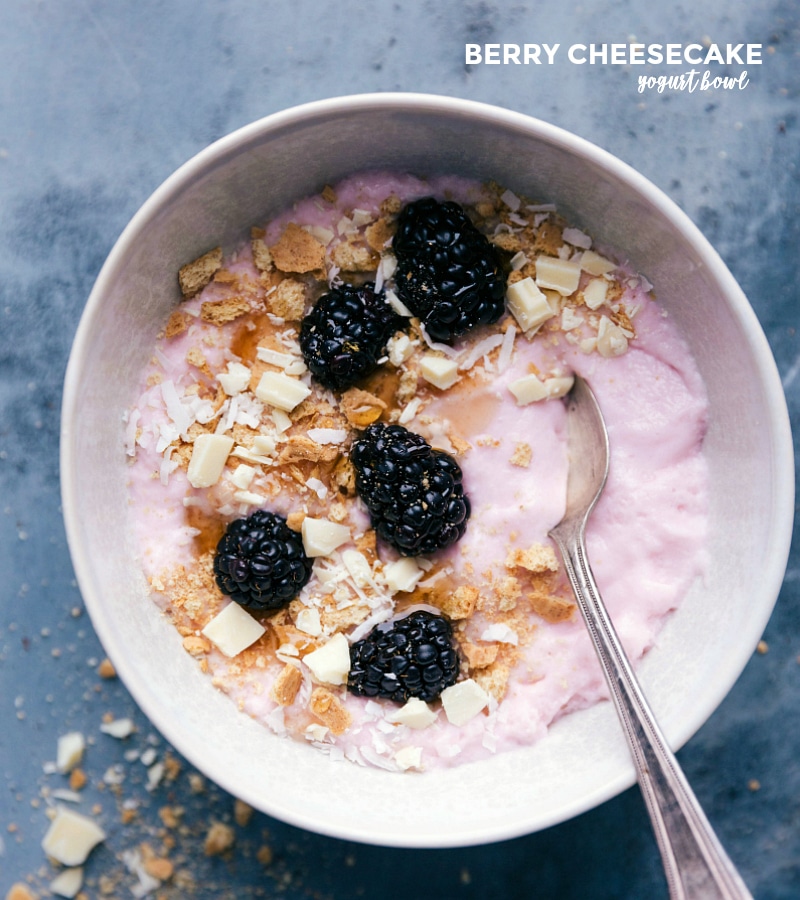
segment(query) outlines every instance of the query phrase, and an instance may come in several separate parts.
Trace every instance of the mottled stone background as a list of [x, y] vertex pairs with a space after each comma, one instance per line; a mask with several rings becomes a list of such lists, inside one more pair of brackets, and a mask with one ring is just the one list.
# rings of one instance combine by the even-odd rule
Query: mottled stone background
[[[125, 869], [122, 854], [147, 842], [159, 853], [167, 839], [177, 875], [157, 892], [165, 898], [352, 898], [652, 898], [666, 896], [658, 857], [636, 788], [558, 828], [497, 845], [448, 851], [400, 851], [345, 843], [304, 832], [259, 814], [237, 825], [233, 799], [198, 777], [153, 731], [119, 681], [99, 679], [95, 669], [103, 656], [74, 581], [61, 520], [57, 450], [62, 377], [80, 313], [105, 256], [130, 217], [166, 176], [206, 144], [243, 124], [298, 102], [363, 91], [414, 90], [493, 102], [561, 125], [615, 153], [665, 190], [695, 221], [722, 255], [750, 298], [775, 354], [795, 424], [800, 413], [798, 326], [798, 113], [800, 10], [794, 0], [717, 4], [657, 4], [643, 0], [566, 4], [402, 0], [398, 2], [235, 0], [3, 0], [0, 34], [0, 700], [0, 896], [16, 881], [29, 881], [41, 897], [54, 872], [40, 849], [51, 791], [64, 787], [64, 777], [45, 772], [59, 735], [75, 728], [90, 739], [81, 809], [96, 813], [110, 835], [86, 865], [86, 897], [129, 897], [138, 880]], [[800, 897], [800, 626], [796, 548], [765, 641], [720, 709], [679, 754], [689, 778], [757, 898]], [[565, 47], [574, 42], [625, 42], [633, 36], [643, 42], [747, 42], [764, 44], [764, 61], [741, 92], [637, 93], [635, 67], [569, 65]], [[464, 66], [464, 43], [559, 42], [563, 47], [553, 67]], [[205, 856], [204, 839], [213, 820], [233, 825], [237, 844], [227, 856]], [[138, 731], [122, 743], [98, 731], [105, 714], [133, 717]], [[149, 791], [140, 754], [149, 747], [173, 777]]]

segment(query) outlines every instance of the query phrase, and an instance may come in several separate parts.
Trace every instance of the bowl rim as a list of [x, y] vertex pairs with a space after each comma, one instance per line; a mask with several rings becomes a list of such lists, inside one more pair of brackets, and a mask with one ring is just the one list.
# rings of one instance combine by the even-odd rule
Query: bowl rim
[[[408, 111], [478, 119], [529, 134], [595, 164], [629, 185], [692, 243], [728, 299], [731, 312], [747, 336], [768, 400], [765, 419], [769, 423], [774, 469], [770, 555], [765, 563], [764, 592], [775, 598], [751, 623], [750, 632], [758, 641], [777, 601], [789, 554], [794, 517], [794, 453], [787, 405], [776, 363], [755, 312], [720, 256], [685, 212], [649, 179], [609, 152], [579, 136], [533, 116], [483, 102], [426, 93], [392, 92], [344, 95], [300, 104], [268, 115], [239, 128], [208, 145], [177, 168], [147, 198], [118, 237], [96, 279], [81, 316], [65, 372], [61, 409], [60, 450], [61, 499], [68, 545], [78, 585], [98, 637], [136, 703], [165, 739], [194, 765], [231, 794], [249, 799], [234, 774], [205, 770], [161, 706], [156, 693], [141, 683], [114, 633], [100, 598], [94, 594], [89, 551], [81, 542], [77, 500], [76, 469], [72, 435], [91, 326], [107, 292], [125, 263], [126, 255], [166, 202], [190, 186], [207, 168], [262, 135], [286, 126], [306, 124], [318, 118], [357, 112]], [[557, 824], [609, 800], [636, 781], [632, 763], [615, 779], [552, 816], [493, 827], [479, 834], [474, 829], [446, 835], [393, 833], [391, 837], [353, 828], [348, 831], [330, 827], [302, 813], [260, 801], [254, 805], [289, 824], [329, 836], [366, 843], [409, 848], [466, 846], [508, 839]], [[730, 690], [750, 658], [754, 648], [743, 642], [736, 653], [726, 656], [719, 689], [675, 730], [672, 749], [677, 750], [705, 723]]]

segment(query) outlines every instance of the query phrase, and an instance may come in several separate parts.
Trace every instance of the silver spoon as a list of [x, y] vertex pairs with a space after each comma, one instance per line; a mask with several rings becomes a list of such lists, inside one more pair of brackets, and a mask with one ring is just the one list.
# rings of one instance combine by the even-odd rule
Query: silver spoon
[[594, 394], [584, 380], [576, 376], [574, 386], [567, 397], [569, 465], [565, 518], [549, 532], [560, 551], [573, 590], [604, 671], [636, 768], [639, 782], [660, 851], [672, 900], [710, 900], [716, 898], [743, 900], [752, 897], [712, 829], [656, 721], [605, 608], [588, 561], [584, 537], [587, 520], [604, 487], [609, 467], [609, 446], [607, 430]]

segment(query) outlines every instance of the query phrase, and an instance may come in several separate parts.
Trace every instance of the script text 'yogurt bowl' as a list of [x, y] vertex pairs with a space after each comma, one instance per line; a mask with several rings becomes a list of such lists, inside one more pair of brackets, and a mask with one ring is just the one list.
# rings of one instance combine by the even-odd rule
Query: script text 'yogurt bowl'
[[607, 703], [564, 718], [534, 747], [434, 773], [397, 775], [333, 761], [309, 748], [279, 738], [241, 713], [198, 674], [173, 628], [150, 601], [126, 525], [126, 476], [121, 415], [131, 402], [154, 338], [179, 300], [176, 273], [180, 266], [218, 243], [228, 252], [246, 238], [250, 226], [352, 172], [373, 169], [491, 178], [525, 195], [551, 200], [571, 222], [627, 253], [633, 266], [657, 286], [658, 297], [689, 342], [709, 391], [710, 421], [706, 444], [711, 477], [711, 561], [707, 583], [696, 585], [640, 667], [642, 681], [673, 748], [681, 745], [702, 725], [731, 687], [753, 651], [774, 605], [787, 559], [793, 508], [793, 457], [785, 403], [772, 356], [752, 310], [724, 264], [684, 214], [647, 180], [606, 152], [551, 125], [496, 107], [428, 95], [389, 94], [355, 96], [317, 102], [270, 116], [217, 141], [178, 170], [146, 202], [119, 239], [98, 278], [79, 327], [66, 377], [62, 430], [62, 476], [65, 519], [77, 578], [98, 634], [127, 687], [155, 725], [176, 748], [211, 779], [259, 809], [298, 826], [334, 836], [385, 845], [419, 847], [469, 845], [511, 837], [561, 822], [618, 793], [635, 780], [614, 712]]

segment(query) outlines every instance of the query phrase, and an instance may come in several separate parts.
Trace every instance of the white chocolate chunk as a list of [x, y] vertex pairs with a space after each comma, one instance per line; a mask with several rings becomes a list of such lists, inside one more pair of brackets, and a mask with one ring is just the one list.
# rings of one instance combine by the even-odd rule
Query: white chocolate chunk
[[123, 739], [128, 737], [135, 732], [135, 725], [132, 719], [128, 718], [120, 718], [100, 725], [100, 731], [113, 737], [119, 739]]
[[306, 516], [303, 520], [301, 531], [305, 553], [310, 557], [328, 556], [342, 544], [349, 540], [351, 536], [350, 530], [347, 526], [333, 522], [327, 519], [319, 519]]
[[536, 283], [541, 288], [546, 288], [556, 291], [560, 294], [566, 296], [571, 294], [577, 289], [580, 279], [581, 269], [577, 262], [549, 256], [539, 256], [536, 261]]
[[531, 277], [527, 277], [509, 286], [506, 295], [509, 309], [525, 333], [537, 327], [553, 316], [554, 312], [547, 298]]
[[387, 353], [390, 361], [394, 366], [398, 367], [408, 360], [413, 353], [415, 344], [406, 334], [399, 334], [389, 339], [387, 343]]
[[342, 552], [342, 562], [355, 583], [359, 587], [364, 587], [371, 583], [372, 579], [371, 567], [366, 557], [360, 551], [353, 549], [348, 549]]
[[282, 369], [286, 369], [289, 365], [296, 361], [296, 357], [290, 354], [277, 351], [269, 348], [258, 346], [256, 349], [257, 359], [268, 363]]
[[255, 454], [262, 456], [268, 456], [276, 451], [276, 442], [274, 437], [270, 435], [256, 435], [253, 440], [252, 448]]
[[248, 387], [251, 375], [250, 369], [241, 363], [233, 362], [227, 364], [227, 373], [221, 373], [216, 377], [226, 395], [231, 396], [237, 395], [243, 391]]
[[256, 396], [263, 402], [283, 411], [288, 412], [292, 410], [311, 394], [310, 388], [298, 379], [281, 373], [273, 372], [264, 372], [255, 391]]
[[563, 331], [571, 331], [583, 324], [584, 320], [581, 316], [577, 315], [571, 307], [566, 307], [562, 310], [561, 321], [561, 326]]
[[106, 834], [92, 819], [66, 808], [59, 808], [42, 842], [42, 848], [48, 856], [65, 866], [79, 866], [84, 863], [92, 849], [106, 838]]
[[333, 685], [345, 684], [350, 668], [350, 654], [348, 641], [340, 631], [334, 635], [327, 643], [303, 657], [303, 663], [307, 665], [313, 675], [318, 681]]
[[602, 356], [607, 358], [619, 356], [626, 352], [628, 348], [628, 341], [627, 337], [621, 328], [614, 323], [606, 316], [602, 316], [599, 323], [597, 341], [597, 350]]
[[559, 398], [566, 395], [571, 389], [575, 379], [571, 376], [554, 376], [541, 381], [535, 374], [529, 374], [518, 379], [507, 386], [516, 399], [518, 406], [524, 406], [534, 402]]
[[59, 772], [66, 774], [73, 770], [81, 761], [85, 747], [85, 742], [83, 734], [79, 732], [70, 732], [59, 737], [57, 744], [57, 768]]
[[433, 710], [422, 700], [412, 696], [400, 709], [387, 713], [386, 719], [391, 723], [405, 725], [413, 729], [423, 729], [434, 723], [437, 718], [437, 713]]
[[567, 227], [563, 229], [562, 236], [564, 241], [575, 247], [583, 249], [591, 248], [592, 240], [590, 236], [576, 228]]
[[584, 303], [589, 309], [593, 310], [597, 309], [606, 302], [608, 282], [601, 278], [593, 278], [586, 286], [583, 292]]
[[616, 264], [592, 250], [587, 250], [581, 255], [580, 264], [581, 269], [591, 275], [601, 276], [610, 272], [617, 268]]
[[409, 746], [403, 748], [396, 753], [394, 758], [400, 768], [405, 771], [411, 768], [421, 769], [422, 765], [422, 748]]
[[393, 591], [409, 592], [413, 590], [424, 573], [424, 571], [413, 558], [403, 558], [385, 565], [383, 573], [387, 586]]
[[254, 467], [243, 464], [239, 464], [233, 473], [231, 479], [234, 485], [241, 490], [247, 490], [253, 479], [256, 471]]
[[424, 379], [440, 389], [446, 389], [452, 386], [458, 379], [458, 365], [454, 360], [429, 354], [425, 354], [420, 361], [420, 372]]
[[49, 885], [49, 890], [56, 896], [67, 898], [73, 898], [77, 895], [81, 888], [83, 883], [83, 867], [72, 867], [64, 870], [51, 881]]
[[222, 474], [227, 458], [233, 447], [234, 443], [233, 438], [220, 434], [203, 433], [197, 436], [193, 444], [191, 458], [188, 466], [187, 477], [191, 485], [196, 488], [205, 488], [216, 484]]
[[262, 636], [266, 629], [258, 622], [236, 602], [230, 601], [202, 630], [202, 634], [206, 637], [226, 656], [230, 658], [234, 657], [250, 646]]
[[464, 725], [483, 710], [489, 704], [489, 695], [472, 678], [457, 683], [445, 689], [441, 694], [441, 700], [449, 722], [454, 725], [459, 726]]
[[322, 632], [322, 629], [319, 610], [313, 607], [305, 607], [297, 615], [295, 622], [296, 627], [302, 632], [313, 637], [319, 636]]

